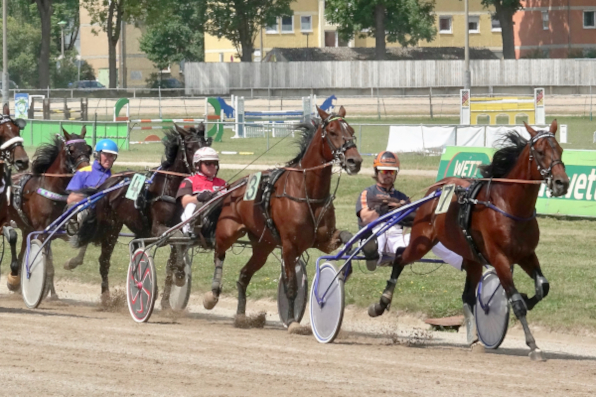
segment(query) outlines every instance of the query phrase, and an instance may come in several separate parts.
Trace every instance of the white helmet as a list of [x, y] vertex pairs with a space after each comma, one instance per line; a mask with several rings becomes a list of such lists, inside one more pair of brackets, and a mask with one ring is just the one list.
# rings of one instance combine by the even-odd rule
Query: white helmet
[[193, 162], [194, 164], [198, 163], [202, 161], [218, 161], [219, 163], [219, 158], [218, 154], [214, 148], [210, 147], [202, 147], [197, 150], [194, 154], [193, 158]]

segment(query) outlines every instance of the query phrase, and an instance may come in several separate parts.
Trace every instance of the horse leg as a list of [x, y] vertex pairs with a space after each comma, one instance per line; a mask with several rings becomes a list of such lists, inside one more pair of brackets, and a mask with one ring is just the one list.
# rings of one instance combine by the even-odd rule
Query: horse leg
[[241, 269], [238, 281], [237, 280], [238, 296], [237, 316], [241, 316], [245, 315], [246, 307], [246, 290], [250, 282], [253, 275], [265, 264], [268, 257], [275, 247], [274, 245], [253, 242], [252, 249], [252, 255], [246, 265]]
[[86, 254], [87, 247], [86, 245], [80, 248], [79, 248], [78, 252], [76, 256], [66, 261], [63, 267], [64, 267], [65, 270], [72, 270], [81, 265], [83, 262], [85, 254]]
[[161, 304], [162, 310], [168, 310], [172, 308], [169, 301], [171, 292], [172, 282], [174, 272], [173, 267], [177, 262], [179, 256], [178, 249], [181, 247], [178, 245], [171, 245], [171, 253], [166, 265], [166, 275], [163, 295], [162, 296]]
[[526, 317], [527, 311], [528, 310], [524, 299], [514, 286], [513, 278], [511, 270], [511, 266], [507, 258], [503, 255], [496, 255], [495, 258], [491, 258], [491, 262], [494, 266], [502, 286], [504, 289], [515, 315], [522, 325], [526, 339], [526, 345], [531, 349], [529, 356], [533, 361], [544, 360], [544, 359], [540, 350], [537, 346], [535, 340], [530, 331]]
[[288, 302], [288, 312], [287, 316], [288, 332], [292, 333], [295, 329], [299, 327], [299, 323], [295, 319], [294, 307], [295, 305], [295, 300], [297, 296], [297, 288], [296, 265], [301, 253], [291, 246], [282, 248], [282, 255], [284, 263], [285, 279], [285, 289]]
[[211, 291], [209, 291], [204, 295], [203, 304], [206, 310], [210, 310], [214, 308], [218, 301], [221, 293], [221, 284], [223, 273], [223, 265], [225, 258], [225, 250], [221, 254], [215, 251], [214, 256], [214, 273], [212, 281]]
[[471, 345], [478, 341], [478, 337], [476, 329], [476, 325], [474, 315], [474, 307], [476, 304], [476, 289], [482, 275], [482, 266], [478, 263], [467, 260], [464, 260], [463, 267], [466, 271], [466, 278], [464, 290], [462, 294], [463, 307], [465, 326], [466, 324], [467, 343]]
[[[8, 240], [10, 247], [11, 253], [11, 257], [10, 272], [8, 276], [7, 285], [8, 289], [12, 291], [18, 290], [20, 283], [20, 278], [19, 274], [20, 270], [20, 266], [19, 266], [21, 262], [17, 260], [16, 249], [16, 245], [18, 238], [16, 231], [10, 226], [4, 226], [3, 231], [4, 237]], [[23, 242], [27, 241], [23, 238]], [[23, 252], [23, 246], [22, 249]]]
[[521, 294], [528, 309], [528, 310], [532, 310], [536, 304], [548, 295], [549, 291], [549, 283], [542, 273], [538, 259], [535, 253], [532, 253], [531, 255], [519, 261], [519, 265], [528, 275], [534, 279], [535, 283], [535, 294], [532, 298], [528, 298], [526, 294]]
[[99, 269], [102, 280], [101, 287], [101, 298], [102, 302], [106, 302], [109, 298], [109, 286], [108, 277], [110, 265], [110, 259], [116, 243], [118, 237], [118, 233], [109, 233], [102, 242], [102, 251], [99, 260], [100, 269]]
[[54, 283], [54, 279], [55, 271], [53, 263], [53, 254], [51, 248], [51, 241], [46, 247], [46, 292], [48, 292], [48, 288], [50, 295], [49, 300], [58, 300], [59, 298], [56, 292]]

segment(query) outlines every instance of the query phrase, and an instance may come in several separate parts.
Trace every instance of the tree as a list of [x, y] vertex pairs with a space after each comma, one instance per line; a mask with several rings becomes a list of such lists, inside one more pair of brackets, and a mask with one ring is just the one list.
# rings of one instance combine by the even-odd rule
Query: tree
[[[29, 24], [24, 21], [18, 20], [9, 16], [7, 22], [7, 33], [8, 69], [9, 77], [20, 87], [37, 87], [39, 80], [39, 65], [38, 60], [41, 43], [41, 34], [39, 25]], [[3, 62], [0, 58], [0, 68]]]
[[251, 62], [254, 49], [254, 42], [258, 34], [263, 27], [274, 24], [277, 17], [292, 15], [293, 13], [289, 6], [293, 0], [207, 0], [207, 18], [206, 31], [219, 38], [225, 38], [231, 41], [240, 55], [242, 62]]
[[52, 6], [52, 0], [35, 0], [39, 13], [41, 25], [41, 43], [39, 61], [39, 87], [44, 88], [48, 87], [50, 83], [50, 51], [52, 27], [51, 24], [51, 16], [53, 11]]
[[434, 24], [434, 2], [422, 0], [326, 0], [325, 18], [330, 22], [337, 25], [337, 31], [340, 37], [347, 41], [357, 36], [362, 37], [370, 36], [375, 38], [375, 59], [380, 60], [385, 59], [386, 41], [393, 43], [398, 42], [403, 46], [415, 45], [421, 40], [431, 41], [437, 33]]
[[184, 60], [199, 62], [204, 60], [204, 33], [203, 28], [205, 21], [205, 2], [201, 0], [182, 0], [170, 1], [170, 5], [164, 3], [168, 0], [161, 0], [156, 8], [150, 7], [148, 13], [145, 24], [146, 30], [140, 40], [140, 48], [155, 65], [160, 70], [167, 68], [170, 64]]
[[515, 59], [514, 33], [513, 26], [513, 15], [519, 10], [523, 8], [520, 0], [482, 0], [482, 4], [485, 8], [494, 7], [495, 9], [495, 17], [500, 21], [501, 30], [503, 53], [503, 57], [506, 59]]
[[92, 24], [99, 24], [104, 32], [107, 34], [108, 42], [109, 85], [109, 88], [116, 88], [118, 78], [117, 74], [116, 55], [116, 47], [120, 38], [122, 21], [129, 22], [134, 21], [139, 17], [144, 14], [144, 6], [146, 2], [139, 0], [82, 0], [82, 4], [86, 8], [90, 15]]

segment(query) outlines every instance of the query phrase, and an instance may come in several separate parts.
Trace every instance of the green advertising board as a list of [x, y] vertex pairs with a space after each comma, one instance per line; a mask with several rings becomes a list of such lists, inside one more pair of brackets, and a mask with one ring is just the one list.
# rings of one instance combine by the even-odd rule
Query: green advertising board
[[[596, 151], [582, 150], [564, 150], [563, 159], [570, 182], [569, 189], [566, 195], [561, 197], [551, 197], [546, 185], [542, 183], [535, 210], [540, 214], [576, 216], [585, 217], [596, 217]], [[469, 147], [447, 147], [442, 155], [438, 173], [437, 180], [453, 176], [471, 178], [481, 177], [478, 166], [490, 163], [495, 150], [491, 148]]]

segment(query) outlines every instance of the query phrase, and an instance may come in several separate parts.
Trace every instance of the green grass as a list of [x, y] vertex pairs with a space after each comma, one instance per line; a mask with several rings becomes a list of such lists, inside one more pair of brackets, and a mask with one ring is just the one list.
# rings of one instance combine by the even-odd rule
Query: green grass
[[[529, 314], [530, 324], [543, 326], [547, 328], [578, 332], [582, 330], [596, 331], [596, 268], [593, 264], [593, 243], [596, 239], [596, 221], [540, 217], [541, 239], [537, 252], [545, 274], [551, 284], [550, 295]], [[466, 275], [446, 265], [414, 264], [403, 272], [398, 284], [392, 308], [414, 313], [422, 313], [429, 316], [445, 316], [461, 313], [461, 295]], [[382, 268], [373, 273], [368, 272], [363, 264], [355, 263], [354, 273], [346, 286], [346, 303], [362, 308], [378, 300], [389, 274], [389, 268]], [[335, 203], [338, 228], [357, 232], [354, 208], [356, 199], [361, 190], [373, 183], [371, 177], [343, 175]], [[57, 277], [67, 279], [96, 284], [98, 296], [101, 288], [98, 264], [99, 248], [90, 246], [84, 265], [71, 272], [63, 270], [62, 263], [75, 252], [63, 241], [55, 241], [53, 245]], [[249, 298], [268, 298], [275, 299], [280, 269], [279, 261], [271, 255], [266, 265], [253, 278], [248, 291]], [[223, 291], [225, 295], [236, 296], [236, 282], [240, 269], [248, 260], [251, 249], [235, 248], [228, 252], [224, 268]], [[193, 272], [193, 292], [203, 292], [209, 289], [213, 270], [213, 252], [199, 253], [194, 259]], [[127, 239], [122, 238], [115, 250], [110, 271], [111, 288], [123, 288], [128, 261]], [[416, 198], [422, 197], [421, 190], [433, 183], [434, 178], [400, 176], [396, 184], [399, 189]], [[517, 267], [514, 276], [519, 291], [533, 295], [533, 281]], [[156, 259], [160, 289], [163, 284], [166, 260], [170, 249], [159, 249]], [[310, 260], [307, 270], [312, 281], [315, 259], [322, 254], [316, 250], [309, 250]], [[227, 180], [236, 172], [223, 169], [219, 176]], [[8, 255], [5, 255], [3, 271], [7, 271]]]

